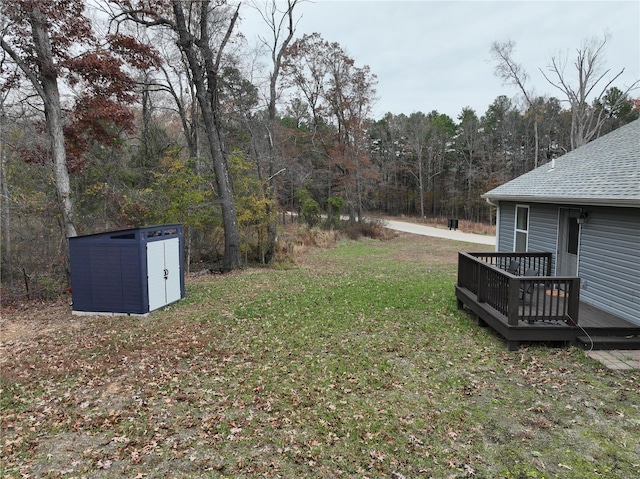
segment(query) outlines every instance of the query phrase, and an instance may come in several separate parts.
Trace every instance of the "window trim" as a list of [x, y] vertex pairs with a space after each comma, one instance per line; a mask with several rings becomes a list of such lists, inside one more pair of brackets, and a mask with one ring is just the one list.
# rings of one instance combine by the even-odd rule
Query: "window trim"
[[[530, 205], [520, 204], [516, 204], [515, 208], [514, 217], [514, 227], [513, 246], [513, 250], [516, 251], [518, 233], [525, 235], [525, 247], [524, 252], [528, 251], [529, 230], [530, 222]], [[518, 213], [520, 209], [526, 210], [527, 214], [526, 221], [527, 219], [526, 229], [518, 229], [518, 220], [519, 216]]]

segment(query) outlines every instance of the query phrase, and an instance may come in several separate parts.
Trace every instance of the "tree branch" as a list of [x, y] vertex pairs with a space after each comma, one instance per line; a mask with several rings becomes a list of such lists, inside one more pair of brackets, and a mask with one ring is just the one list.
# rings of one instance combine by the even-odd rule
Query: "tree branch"
[[4, 51], [8, 54], [20, 69], [27, 77], [30, 81], [40, 97], [43, 98], [45, 93], [40, 82], [38, 77], [20, 57], [10, 45], [2, 38], [0, 41], [0, 45]]
[[231, 19], [229, 26], [225, 35], [218, 50], [216, 57], [214, 68], [215, 72], [218, 72], [222, 58], [223, 52], [230, 38], [234, 28], [236, 22], [239, 16], [239, 10], [242, 3], [239, 3]]

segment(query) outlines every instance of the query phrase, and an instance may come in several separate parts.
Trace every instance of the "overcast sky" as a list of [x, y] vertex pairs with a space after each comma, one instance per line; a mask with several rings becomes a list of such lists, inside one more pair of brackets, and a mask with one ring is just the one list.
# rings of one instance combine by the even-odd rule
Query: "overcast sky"
[[[575, 53], [585, 40], [595, 36], [602, 38], [607, 31], [611, 36], [605, 54], [605, 67], [611, 70], [609, 78], [624, 68], [626, 73], [614, 84], [623, 90], [640, 77], [640, 1], [591, 1], [559, 0], [553, 1], [489, 0], [445, 1], [423, 0], [403, 1], [381, 0], [317, 0], [299, 5], [296, 37], [317, 31], [328, 42], [337, 42], [355, 61], [357, 66], [368, 65], [378, 80], [374, 117], [379, 120], [387, 111], [395, 114], [437, 110], [456, 119], [464, 107], [472, 107], [480, 117], [500, 94], [519, 101], [520, 95], [516, 87], [504, 85], [494, 74], [495, 64], [491, 59], [490, 50], [492, 42], [510, 39], [516, 43], [514, 59], [524, 67], [529, 76], [527, 87], [539, 95], [561, 97], [561, 93], [546, 81], [539, 70], [545, 70], [552, 56], [568, 59], [567, 70], [573, 79]], [[259, 32], [259, 23], [247, 18], [241, 28], [249, 42]], [[640, 88], [632, 94], [640, 98]]]

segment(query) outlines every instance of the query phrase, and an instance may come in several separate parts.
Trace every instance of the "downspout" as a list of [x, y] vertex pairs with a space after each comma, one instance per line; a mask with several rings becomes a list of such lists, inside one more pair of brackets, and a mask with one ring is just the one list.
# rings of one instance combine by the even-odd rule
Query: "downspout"
[[486, 202], [490, 205], [496, 207], [496, 237], [495, 252], [499, 252], [499, 240], [500, 236], [499, 234], [500, 216], [500, 212], [499, 203], [493, 202], [489, 197], [485, 198]]

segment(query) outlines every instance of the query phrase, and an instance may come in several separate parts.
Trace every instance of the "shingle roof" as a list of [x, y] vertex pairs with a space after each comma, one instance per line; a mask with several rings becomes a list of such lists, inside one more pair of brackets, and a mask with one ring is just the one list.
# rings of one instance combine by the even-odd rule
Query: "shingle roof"
[[640, 207], [640, 118], [620, 128], [527, 173], [486, 193], [482, 197], [490, 200], [525, 201], [541, 203], [580, 204]]

